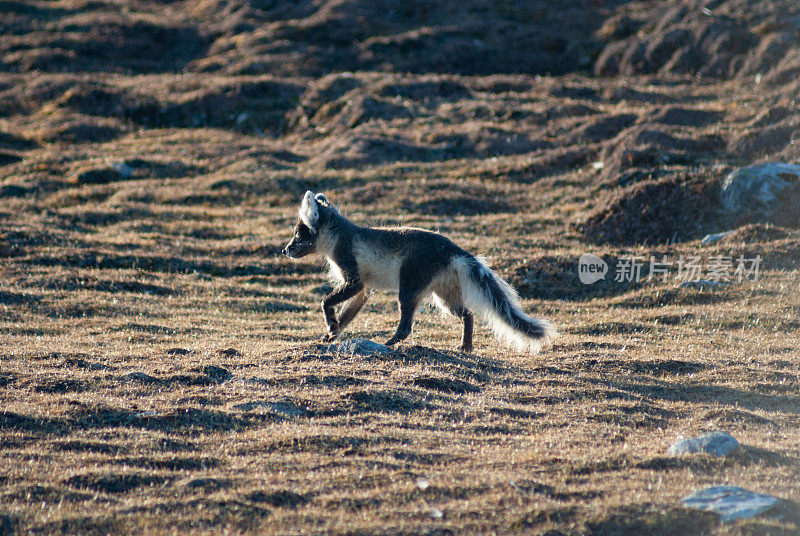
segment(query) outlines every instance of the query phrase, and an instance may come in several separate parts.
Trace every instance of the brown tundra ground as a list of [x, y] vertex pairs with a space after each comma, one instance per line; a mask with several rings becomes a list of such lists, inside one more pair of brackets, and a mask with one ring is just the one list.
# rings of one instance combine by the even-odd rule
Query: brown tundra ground
[[[800, 535], [800, 237], [796, 197], [775, 222], [722, 214], [718, 201], [720, 180], [738, 166], [769, 160], [798, 162], [798, 9], [794, 2], [764, 2], [742, 11], [736, 2], [522, 2], [435, 4], [423, 2], [172, 2], [0, 1], [0, 534], [311, 534]], [[524, 310], [555, 323], [563, 335], [538, 355], [515, 354], [478, 326], [474, 353], [458, 353], [459, 324], [425, 307], [417, 317], [413, 338], [383, 356], [333, 354], [317, 342], [324, 330], [319, 301], [330, 289], [320, 260], [281, 257], [304, 190], [322, 191], [354, 222], [372, 225], [412, 225], [442, 232], [473, 253], [484, 255], [521, 294]], [[783, 503], [768, 514], [734, 523], [681, 507], [681, 498], [708, 485], [734, 485], [780, 497]], [[714, 256], [762, 260], [759, 272], [725, 286], [679, 288], [678, 260], [693, 256], [708, 266]], [[377, 292], [344, 335], [384, 342], [398, 320], [394, 295]], [[674, 440], [716, 430], [731, 432], [743, 446], [727, 458], [669, 456], [666, 449]], [[576, 265], [584, 251], [602, 256], [611, 266], [607, 280], [583, 286]], [[616, 282], [613, 277], [631, 255], [645, 260], [640, 282]], [[650, 256], [673, 263], [666, 277], [647, 278]], [[736, 231], [713, 245], [700, 245], [704, 233]]]

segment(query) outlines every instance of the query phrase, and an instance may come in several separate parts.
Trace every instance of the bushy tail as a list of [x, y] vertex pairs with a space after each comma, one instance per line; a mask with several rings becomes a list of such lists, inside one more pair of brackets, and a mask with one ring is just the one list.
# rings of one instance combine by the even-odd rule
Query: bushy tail
[[490, 327], [497, 337], [522, 351], [538, 352], [542, 346], [558, 335], [557, 331], [549, 322], [526, 315], [520, 308], [518, 295], [512, 287], [493, 272], [483, 258], [470, 256], [460, 256], [453, 261], [453, 265], [458, 274], [465, 306], [484, 320]]

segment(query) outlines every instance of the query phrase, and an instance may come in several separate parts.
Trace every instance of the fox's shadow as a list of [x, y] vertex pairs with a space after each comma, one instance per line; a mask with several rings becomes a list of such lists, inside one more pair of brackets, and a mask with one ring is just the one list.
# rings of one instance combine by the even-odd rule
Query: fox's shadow
[[[420, 364], [446, 368], [457, 368], [465, 370], [474, 375], [497, 374], [501, 375], [519, 373], [522, 369], [499, 360], [482, 356], [477, 353], [468, 353], [455, 349], [447, 350], [434, 348], [417, 344], [404, 344], [388, 347], [366, 339], [368, 343], [376, 344], [381, 350], [366, 354], [340, 350], [318, 343], [315, 348], [314, 357], [326, 360], [338, 355], [345, 355], [355, 357], [365, 362], [375, 362], [394, 363], [398, 365]], [[339, 341], [338, 346], [343, 345], [355, 339]]]

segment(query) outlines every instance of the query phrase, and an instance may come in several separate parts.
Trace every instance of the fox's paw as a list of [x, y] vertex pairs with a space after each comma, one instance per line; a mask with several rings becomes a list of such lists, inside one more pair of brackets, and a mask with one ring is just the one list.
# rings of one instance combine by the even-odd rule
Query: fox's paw
[[328, 332], [321, 337], [321, 341], [327, 343], [335, 341], [337, 339], [338, 335], [333, 333]]

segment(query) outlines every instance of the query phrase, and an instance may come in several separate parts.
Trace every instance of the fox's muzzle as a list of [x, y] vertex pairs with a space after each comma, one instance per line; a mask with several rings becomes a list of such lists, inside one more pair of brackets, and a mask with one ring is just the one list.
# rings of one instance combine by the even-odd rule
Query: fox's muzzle
[[316, 252], [316, 241], [317, 235], [301, 222], [295, 228], [293, 235], [287, 245], [283, 248], [282, 253], [291, 258], [298, 259], [310, 254]]
[[314, 251], [313, 247], [308, 247], [308, 245], [303, 244], [299, 244], [294, 241], [292, 241], [283, 248], [282, 253], [288, 257], [293, 259], [297, 259], [303, 257], [308, 254], [312, 253]]

